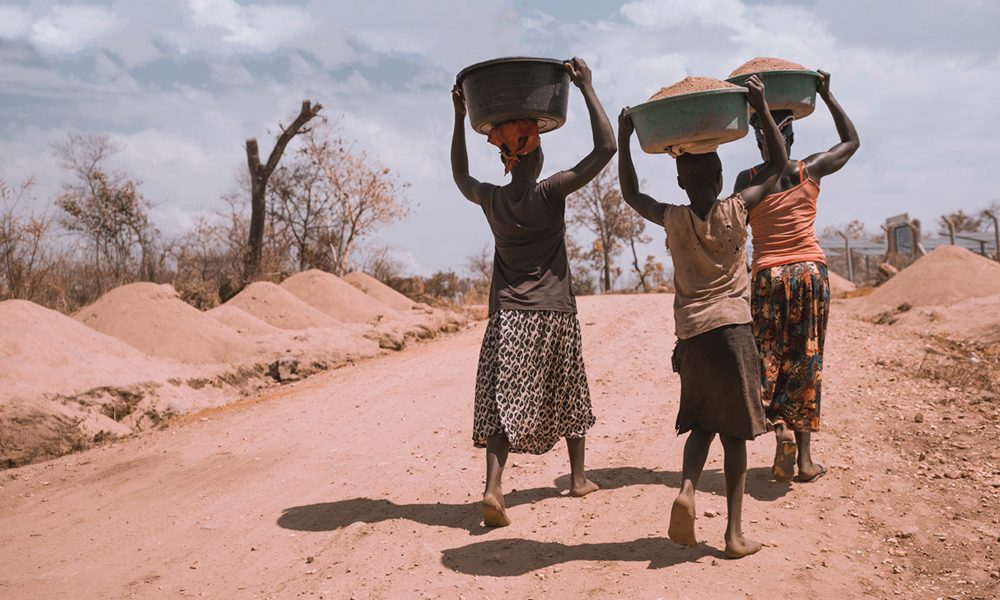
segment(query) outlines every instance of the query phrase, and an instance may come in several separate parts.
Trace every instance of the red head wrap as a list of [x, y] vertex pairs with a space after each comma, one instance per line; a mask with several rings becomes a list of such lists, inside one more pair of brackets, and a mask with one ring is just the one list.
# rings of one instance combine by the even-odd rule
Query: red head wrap
[[518, 164], [521, 156], [529, 154], [540, 146], [540, 139], [537, 122], [533, 119], [516, 119], [518, 120], [507, 121], [493, 126], [488, 135], [488, 141], [501, 148], [501, 153], [505, 168], [505, 174], [510, 172], [513, 167]]

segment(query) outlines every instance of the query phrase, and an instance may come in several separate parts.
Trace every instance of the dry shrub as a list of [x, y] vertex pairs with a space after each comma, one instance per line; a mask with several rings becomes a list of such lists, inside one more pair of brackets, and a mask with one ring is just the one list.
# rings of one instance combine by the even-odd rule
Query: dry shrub
[[950, 387], [969, 388], [984, 390], [994, 390], [1000, 387], [1000, 346], [950, 340], [937, 336], [928, 338], [928, 344], [925, 348], [925, 354], [918, 368], [916, 375], [921, 377], [940, 382]]

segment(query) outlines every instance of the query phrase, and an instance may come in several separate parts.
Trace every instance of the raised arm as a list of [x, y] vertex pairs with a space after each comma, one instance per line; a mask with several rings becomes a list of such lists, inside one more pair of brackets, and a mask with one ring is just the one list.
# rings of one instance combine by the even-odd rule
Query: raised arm
[[860, 140], [856, 129], [853, 123], [830, 91], [830, 73], [820, 70], [820, 79], [817, 85], [818, 94], [828, 107], [832, 116], [841, 141], [825, 152], [814, 154], [806, 158], [805, 162], [811, 177], [817, 181], [826, 175], [836, 172], [842, 168], [859, 148]]
[[583, 59], [575, 57], [566, 63], [566, 67], [574, 84], [579, 88], [583, 96], [589, 113], [594, 145], [593, 150], [571, 169], [557, 173], [560, 187], [567, 196], [587, 184], [600, 173], [617, 151], [613, 128], [592, 86], [592, 74], [590, 68]]
[[784, 141], [779, 129], [769, 111], [765, 98], [764, 85], [757, 76], [753, 76], [744, 84], [749, 88], [748, 95], [748, 102], [755, 111], [762, 127], [764, 135], [768, 158], [759, 172], [741, 193], [745, 206], [750, 210], [763, 200], [776, 183], [786, 168], [788, 156]]
[[636, 174], [630, 151], [630, 142], [634, 127], [631, 117], [627, 113], [627, 107], [619, 114], [619, 147], [620, 153], [618, 166], [619, 170], [619, 181], [623, 197], [626, 203], [643, 217], [659, 226], [663, 226], [664, 213], [666, 205], [656, 201], [651, 197], [639, 191], [639, 181]]
[[455, 117], [451, 153], [451, 161], [454, 181], [461, 192], [468, 200], [477, 204], [481, 204], [481, 199], [488, 184], [481, 183], [469, 174], [468, 157], [465, 135], [465, 123], [466, 109], [464, 97], [460, 86], [456, 84], [452, 90], [452, 96], [455, 112]]

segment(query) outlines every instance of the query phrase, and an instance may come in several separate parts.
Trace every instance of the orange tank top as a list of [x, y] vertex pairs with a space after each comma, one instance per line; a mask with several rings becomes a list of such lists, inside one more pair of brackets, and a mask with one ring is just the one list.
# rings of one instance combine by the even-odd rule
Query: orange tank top
[[[759, 271], [772, 267], [801, 262], [816, 262], [826, 265], [826, 259], [815, 234], [815, 221], [817, 213], [817, 202], [820, 189], [818, 183], [809, 178], [807, 169], [802, 161], [798, 161], [800, 183], [787, 190], [767, 196], [749, 212], [749, 224], [752, 231], [752, 275], [756, 276]], [[751, 179], [755, 174], [755, 169], [751, 169]]]

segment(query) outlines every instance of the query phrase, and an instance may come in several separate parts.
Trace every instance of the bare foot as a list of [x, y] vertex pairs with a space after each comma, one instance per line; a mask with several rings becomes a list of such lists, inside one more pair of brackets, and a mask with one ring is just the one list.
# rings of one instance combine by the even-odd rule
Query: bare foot
[[782, 422], [775, 426], [776, 442], [776, 448], [774, 462], [772, 468], [772, 474], [777, 481], [782, 482], [787, 482], [791, 481], [794, 475], [794, 471], [797, 448], [793, 432], [786, 428]]
[[821, 465], [813, 463], [807, 466], [800, 466], [798, 474], [794, 479], [795, 481], [801, 483], [810, 483], [815, 481], [822, 477], [826, 474], [826, 469]]
[[727, 536], [724, 554], [727, 558], [736, 559], [757, 553], [762, 547], [762, 543], [747, 539], [741, 535], [732, 537]]
[[502, 527], [510, 525], [511, 522], [506, 513], [504, 505], [501, 496], [499, 499], [493, 494], [488, 493], [483, 495], [483, 499], [480, 505], [483, 517], [484, 525], [488, 527]]
[[695, 506], [693, 498], [680, 493], [673, 503], [670, 518], [668, 533], [669, 538], [676, 543], [687, 546], [696, 546], [697, 542], [694, 529], [695, 515]]
[[573, 483], [568, 493], [569, 496], [576, 497], [582, 497], [590, 493], [601, 489], [599, 485], [588, 479], [584, 479], [581, 484]]

